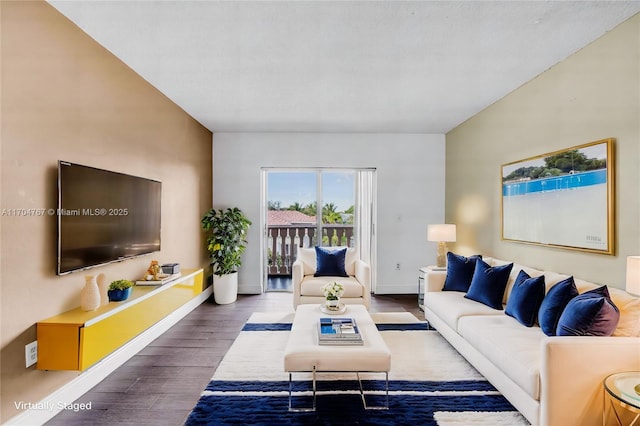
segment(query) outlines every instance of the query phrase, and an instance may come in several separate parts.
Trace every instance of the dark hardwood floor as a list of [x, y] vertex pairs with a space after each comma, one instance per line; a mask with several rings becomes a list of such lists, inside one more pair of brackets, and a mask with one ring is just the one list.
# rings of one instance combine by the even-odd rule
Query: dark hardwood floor
[[[47, 425], [71, 426], [76, 425], [182, 425], [224, 356], [246, 321], [253, 312], [278, 311], [292, 310], [292, 294], [283, 292], [269, 292], [261, 295], [240, 295], [235, 303], [227, 305], [217, 305], [212, 300], [203, 303], [152, 343], [146, 347], [79, 399], [78, 403], [91, 403], [91, 411], [64, 411], [49, 421]], [[371, 312], [407, 311], [424, 320], [424, 314], [418, 309], [416, 295], [384, 295], [372, 297]]]

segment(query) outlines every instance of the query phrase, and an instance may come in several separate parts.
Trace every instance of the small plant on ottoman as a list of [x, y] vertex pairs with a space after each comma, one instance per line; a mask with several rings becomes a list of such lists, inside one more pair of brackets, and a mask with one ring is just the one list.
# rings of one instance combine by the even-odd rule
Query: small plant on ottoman
[[338, 310], [340, 306], [340, 299], [344, 293], [344, 288], [341, 283], [336, 282], [332, 282], [327, 284], [323, 287], [323, 293], [326, 299], [325, 304], [326, 308], [332, 310]]

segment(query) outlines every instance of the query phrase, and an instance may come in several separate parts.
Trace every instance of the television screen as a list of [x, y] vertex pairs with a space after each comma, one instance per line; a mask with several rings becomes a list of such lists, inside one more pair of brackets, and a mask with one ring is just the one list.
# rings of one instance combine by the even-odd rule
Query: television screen
[[129, 175], [66, 162], [58, 161], [58, 271], [59, 275], [154, 252], [160, 250], [161, 224], [161, 182]]

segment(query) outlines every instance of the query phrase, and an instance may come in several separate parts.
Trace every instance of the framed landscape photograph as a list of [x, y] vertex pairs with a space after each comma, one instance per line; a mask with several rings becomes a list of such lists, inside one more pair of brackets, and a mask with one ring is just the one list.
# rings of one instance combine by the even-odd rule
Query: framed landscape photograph
[[502, 165], [501, 169], [502, 203], [502, 240], [551, 246], [614, 255], [614, 179], [613, 138], [594, 142]]

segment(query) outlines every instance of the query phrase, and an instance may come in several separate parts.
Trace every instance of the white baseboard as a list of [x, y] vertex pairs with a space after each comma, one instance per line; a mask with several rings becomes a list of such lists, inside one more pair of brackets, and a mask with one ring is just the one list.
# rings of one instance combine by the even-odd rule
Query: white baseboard
[[[413, 283], [409, 284], [381, 284], [377, 284], [375, 294], [417, 294], [417, 284]], [[261, 294], [263, 291], [259, 285], [251, 284], [243, 284], [239, 283], [238, 288], [238, 294], [244, 294], [248, 295], [257, 294]]]
[[260, 294], [263, 292], [259, 284], [245, 284], [239, 283], [238, 288], [238, 294]]
[[377, 283], [375, 290], [375, 294], [381, 294], [379, 295], [388, 294], [417, 294], [417, 284], [386, 284]]
[[51, 407], [51, 409], [33, 409], [27, 410], [8, 420], [4, 425], [42, 425], [62, 411], [62, 407], [72, 403], [96, 385], [128, 360], [175, 324], [207, 299], [212, 293], [212, 287], [208, 286], [202, 293], [173, 312], [97, 363], [74, 379], [39, 402], [36, 406], [43, 407]]

